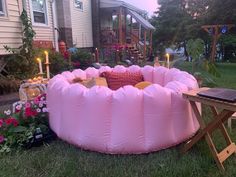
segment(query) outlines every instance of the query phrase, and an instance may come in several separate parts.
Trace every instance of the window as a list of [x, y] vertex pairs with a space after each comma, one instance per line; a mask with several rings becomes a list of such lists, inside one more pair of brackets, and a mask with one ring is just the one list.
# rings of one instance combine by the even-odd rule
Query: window
[[80, 0], [74, 0], [75, 7], [81, 10], [83, 10], [83, 2]]
[[5, 4], [4, 0], [0, 0], [0, 16], [5, 16]]
[[46, 0], [32, 0], [31, 3], [32, 1], [33, 21], [34, 23], [45, 24], [47, 24], [47, 15], [46, 4]]

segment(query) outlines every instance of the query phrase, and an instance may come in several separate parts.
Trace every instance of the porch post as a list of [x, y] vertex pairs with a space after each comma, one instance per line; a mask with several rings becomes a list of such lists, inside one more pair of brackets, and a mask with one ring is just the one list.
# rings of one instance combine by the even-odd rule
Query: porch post
[[127, 38], [127, 9], [124, 9], [124, 36], [123, 34], [124, 38], [123, 40], [124, 44], [126, 44]]
[[132, 35], [133, 31], [132, 33], [133, 27], [133, 22], [132, 24], [133, 19], [131, 15], [130, 18], [131, 16], [130, 21], [130, 32], [131, 44], [133, 43], [132, 40]]
[[150, 50], [149, 51], [149, 55], [151, 55], [153, 50], [152, 47], [152, 30], [150, 30], [150, 37], [149, 46]]
[[146, 61], [146, 30], [144, 30], [144, 58]]
[[138, 34], [139, 40], [142, 39], [142, 26], [143, 25], [139, 24], [139, 36]]
[[118, 18], [119, 24], [119, 44], [122, 44], [122, 7], [120, 7], [119, 12], [119, 20]]
[[101, 34], [101, 30], [100, 19], [101, 18], [100, 13], [101, 15], [100, 10], [100, 0], [93, 0], [91, 1], [92, 5], [92, 26], [93, 36], [93, 40], [94, 48], [100, 48], [101, 46], [100, 38]]

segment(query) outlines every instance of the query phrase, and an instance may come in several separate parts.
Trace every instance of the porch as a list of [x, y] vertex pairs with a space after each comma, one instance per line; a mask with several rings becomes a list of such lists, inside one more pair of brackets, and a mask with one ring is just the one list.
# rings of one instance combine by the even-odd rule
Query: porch
[[137, 54], [144, 59], [152, 53], [152, 33], [155, 28], [143, 17], [146, 15], [146, 11], [141, 10], [129, 4], [122, 1], [118, 1], [100, 0], [100, 22], [101, 36], [100, 40], [101, 44], [101, 47], [105, 47], [120, 46], [127, 49], [130, 55]]

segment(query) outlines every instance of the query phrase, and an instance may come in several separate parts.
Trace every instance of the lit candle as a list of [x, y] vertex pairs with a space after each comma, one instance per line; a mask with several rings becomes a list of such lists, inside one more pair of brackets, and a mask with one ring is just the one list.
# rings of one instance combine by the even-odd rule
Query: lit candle
[[48, 52], [46, 51], [44, 51], [46, 59], [46, 63], [45, 61], [46, 67], [47, 79], [50, 79], [50, 75], [49, 66], [49, 61]]
[[49, 63], [48, 52], [46, 51], [44, 51], [46, 58], [46, 64], [48, 64]]
[[167, 58], [167, 66], [169, 69], [169, 62], [170, 56], [167, 52], [166, 56]]
[[98, 50], [99, 49], [95, 48], [95, 57], [97, 63], [98, 61], [99, 55]]
[[37, 58], [37, 59], [39, 66], [39, 74], [42, 74], [43, 72], [42, 67], [42, 63], [40, 58]]

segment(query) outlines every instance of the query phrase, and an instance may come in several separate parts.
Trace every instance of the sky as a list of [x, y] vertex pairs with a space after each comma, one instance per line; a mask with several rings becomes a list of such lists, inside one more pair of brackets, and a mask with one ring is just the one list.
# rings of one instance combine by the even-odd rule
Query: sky
[[123, 1], [131, 4], [143, 10], [149, 11], [148, 12], [150, 17], [152, 15], [155, 10], [156, 12], [157, 6], [157, 0], [123, 0]]

